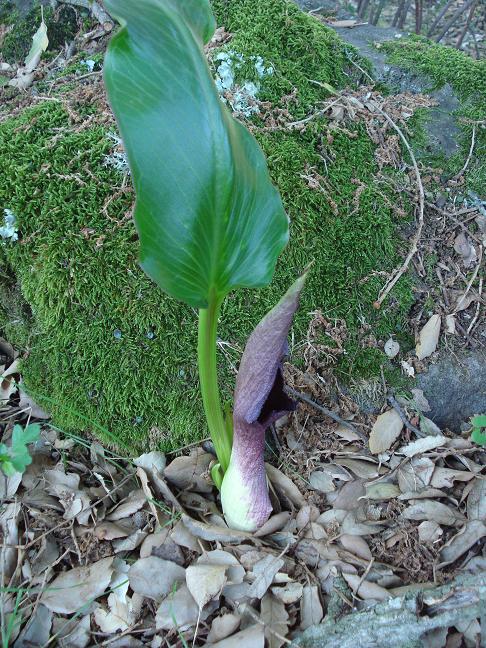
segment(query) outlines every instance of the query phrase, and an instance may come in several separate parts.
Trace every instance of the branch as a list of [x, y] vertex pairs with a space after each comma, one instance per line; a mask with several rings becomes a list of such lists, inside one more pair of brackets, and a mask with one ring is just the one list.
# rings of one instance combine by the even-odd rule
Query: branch
[[459, 8], [446, 25], [442, 31], [436, 39], [436, 42], [440, 42], [440, 41], [454, 24], [461, 15], [470, 8], [472, 4], [476, 2], [476, 0], [468, 0], [464, 5]]
[[402, 646], [423, 645], [420, 641], [423, 633], [440, 628], [448, 628], [460, 622], [462, 624], [483, 617], [486, 603], [486, 573], [473, 576], [461, 576], [447, 585], [430, 589], [425, 585], [420, 589], [400, 597], [394, 597], [371, 608], [349, 614], [337, 620], [329, 617], [320, 625], [311, 627], [292, 643], [295, 648], [357, 648], [386, 648]]
[[387, 113], [376, 106], [376, 110], [380, 113], [399, 135], [409, 154], [414, 168], [419, 192], [419, 208], [418, 225], [417, 230], [412, 240], [412, 244], [409, 252], [404, 262], [400, 268], [396, 270], [393, 277], [381, 290], [377, 300], [374, 304], [375, 308], [379, 309], [387, 296], [403, 274], [407, 271], [409, 265], [412, 259], [418, 250], [418, 245], [420, 240], [424, 222], [424, 212], [425, 194], [418, 166], [413, 152], [409, 144], [402, 131]]

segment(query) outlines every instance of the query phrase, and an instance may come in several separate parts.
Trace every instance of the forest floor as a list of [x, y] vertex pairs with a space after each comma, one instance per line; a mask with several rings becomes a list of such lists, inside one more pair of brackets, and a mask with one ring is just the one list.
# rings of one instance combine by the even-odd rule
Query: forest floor
[[[348, 337], [346, 322], [313, 312], [302, 350], [303, 364], [285, 364], [285, 379], [299, 409], [277, 424], [267, 439], [267, 466], [274, 514], [256, 534], [237, 533], [225, 525], [217, 493], [208, 476], [213, 450], [207, 440], [166, 453], [155, 449], [134, 459], [105, 446], [92, 436], [59, 430], [21, 386], [21, 352], [0, 338], [0, 427], [3, 443], [10, 444], [16, 426], [40, 425], [40, 438], [29, 448], [33, 459], [22, 474], [0, 475], [2, 547], [1, 629], [3, 646], [117, 647], [211, 645], [280, 648], [321, 623], [340, 622], [353, 612], [363, 613], [380, 605], [402, 611], [412, 601], [417, 611], [409, 629], [410, 645], [454, 648], [482, 646], [486, 635], [475, 606], [483, 601], [486, 558], [486, 460], [479, 428], [473, 438], [471, 421], [453, 429], [432, 421], [431, 404], [421, 388], [393, 391], [384, 376], [345, 388], [332, 370]], [[383, 273], [376, 309], [388, 300], [388, 286], [402, 275], [414, 273], [414, 302], [408, 322], [417, 344], [403, 355], [394, 337], [380, 342], [385, 354], [407, 376], [423, 373], [441, 357], [484, 348], [486, 333], [483, 286], [486, 204], [476, 193], [464, 199], [464, 178], [472, 159], [480, 123], [474, 124], [462, 165], [452, 176], [418, 162], [410, 146], [413, 134], [406, 124], [416, 111], [431, 105], [429, 96], [407, 93], [386, 96], [368, 78], [358, 88], [335, 91], [319, 110], [342, 131], [359, 122], [376, 145], [375, 157], [380, 171], [387, 163], [401, 170], [400, 183], [393, 191], [408, 195], [416, 218], [402, 228], [403, 258], [393, 273]], [[2, 96], [9, 103], [0, 120], [10, 119], [42, 101], [60, 102], [69, 115], [70, 132], [114, 123], [104, 92], [98, 61], [108, 41], [106, 22], [96, 21], [78, 34], [91, 57], [85, 70], [64, 48], [57, 57], [38, 65], [23, 92]], [[317, 191], [326, 191], [325, 179], [310, 169], [306, 182]], [[113, 143], [112, 164], [126, 165], [121, 142]], [[364, 339], [376, 346], [374, 331], [364, 325]], [[269, 110], [266, 123], [289, 117]], [[382, 645], [405, 646], [401, 634]], [[346, 645], [342, 640], [313, 644], [310, 633], [307, 645]], [[125, 175], [121, 191], [130, 198], [129, 175]], [[3, 69], [9, 80], [19, 74], [15, 68]], [[389, 185], [391, 176], [379, 173], [378, 180]], [[82, 109], [95, 101], [96, 114]], [[220, 29], [218, 43], [231, 36]], [[446, 594], [440, 587], [456, 583]], [[354, 197], [359, 203], [360, 185]]]

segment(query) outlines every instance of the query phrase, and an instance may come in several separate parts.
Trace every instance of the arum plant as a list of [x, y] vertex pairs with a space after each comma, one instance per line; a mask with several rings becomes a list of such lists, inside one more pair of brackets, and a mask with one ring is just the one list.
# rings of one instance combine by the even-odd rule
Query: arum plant
[[233, 421], [229, 412], [225, 418], [221, 405], [217, 377], [217, 327], [222, 301], [234, 288], [260, 288], [271, 282], [278, 256], [288, 241], [288, 221], [278, 191], [272, 185], [263, 153], [250, 133], [233, 118], [219, 96], [202, 49], [215, 32], [215, 22], [208, 0], [105, 0], [105, 6], [122, 26], [109, 45], [104, 67], [106, 89], [124, 142], [137, 198], [134, 216], [140, 239], [140, 262], [143, 269], [167, 294], [199, 310], [198, 365], [204, 410], [218, 460], [211, 473], [221, 493], [224, 513], [230, 526], [253, 531], [266, 520], [271, 511], [263, 461], [263, 440], [266, 427], [292, 405], [284, 393], [280, 365], [303, 281], [299, 279], [279, 303], [255, 329], [244, 352], [236, 386]]

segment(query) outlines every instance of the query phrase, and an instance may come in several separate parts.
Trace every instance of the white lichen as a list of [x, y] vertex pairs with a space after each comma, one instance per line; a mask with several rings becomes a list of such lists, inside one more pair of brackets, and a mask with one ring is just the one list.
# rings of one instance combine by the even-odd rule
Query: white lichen
[[[247, 117], [259, 112], [259, 108], [257, 96], [260, 89], [260, 85], [259, 81], [246, 80], [242, 83], [237, 83], [235, 79], [237, 71], [242, 68], [246, 61], [242, 55], [232, 50], [218, 53], [215, 58], [218, 63], [216, 70], [215, 82], [222, 101], [228, 104], [231, 108], [233, 112], [239, 113]], [[273, 74], [274, 70], [272, 66], [265, 66], [265, 62], [261, 56], [252, 56], [248, 59], [253, 63], [256, 79], [262, 79]]]
[[4, 239], [4, 240], [13, 242], [18, 240], [18, 230], [16, 226], [16, 218], [13, 212], [10, 209], [6, 208], [2, 211], [4, 211], [4, 225], [0, 227], [0, 238]]
[[121, 138], [115, 132], [108, 132], [106, 137], [114, 143], [112, 152], [108, 155], [104, 155], [104, 163], [106, 166], [110, 166], [114, 168], [122, 174], [129, 174], [130, 172], [128, 161]]

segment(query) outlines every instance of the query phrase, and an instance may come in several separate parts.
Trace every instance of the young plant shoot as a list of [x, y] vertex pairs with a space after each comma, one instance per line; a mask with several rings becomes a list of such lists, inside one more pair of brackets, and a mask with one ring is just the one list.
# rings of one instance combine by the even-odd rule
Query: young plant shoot
[[243, 357], [237, 381], [233, 423], [223, 415], [218, 388], [216, 355], [217, 325], [221, 304], [230, 291], [241, 287], [256, 288], [270, 284], [278, 256], [288, 241], [288, 221], [278, 192], [271, 182], [264, 155], [251, 134], [233, 118], [219, 96], [202, 48], [214, 34], [215, 22], [208, 0], [105, 0], [107, 9], [123, 26], [110, 42], [104, 65], [105, 84], [126, 150], [136, 194], [135, 220], [140, 238], [140, 260], [142, 268], [167, 294], [199, 310], [198, 362], [202, 397], [208, 425], [219, 463], [212, 470], [213, 479], [222, 492], [223, 509], [229, 525], [253, 531], [266, 520], [271, 511], [263, 461], [263, 440], [265, 428], [292, 405], [283, 393], [280, 367], [287, 335], [304, 279], [299, 279], [280, 302], [258, 326], [250, 338]]

